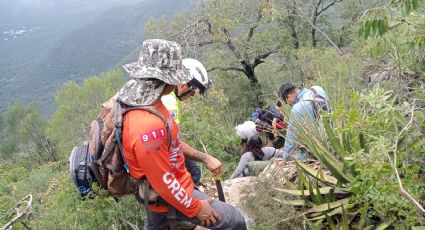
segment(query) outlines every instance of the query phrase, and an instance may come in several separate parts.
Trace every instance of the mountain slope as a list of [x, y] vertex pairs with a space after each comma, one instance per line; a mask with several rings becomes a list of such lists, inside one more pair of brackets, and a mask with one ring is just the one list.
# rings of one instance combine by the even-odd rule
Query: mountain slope
[[[0, 111], [5, 109], [7, 105], [17, 100], [26, 103], [33, 100], [38, 101], [46, 114], [50, 114], [54, 109], [53, 95], [56, 88], [67, 80], [74, 80], [81, 82], [85, 77], [107, 71], [117, 66], [123, 58], [137, 48], [143, 40], [144, 24], [150, 17], [164, 16], [172, 15], [176, 10], [180, 10], [192, 5], [194, 0], [174, 1], [170, 0], [162, 1], [145, 0], [129, 5], [114, 6], [95, 17], [87, 14], [88, 19], [80, 18], [74, 18], [62, 26], [72, 28], [60, 38], [58, 25], [50, 25], [51, 30], [47, 30], [45, 25], [43, 33], [32, 32], [31, 34], [21, 36], [20, 41], [14, 40], [4, 41], [9, 42], [8, 46], [0, 47], [4, 54], [0, 59], [0, 84], [2, 88], [0, 92], [0, 97], [5, 99], [0, 104]], [[82, 18], [86, 14], [80, 14]], [[74, 19], [75, 24], [71, 23]]]

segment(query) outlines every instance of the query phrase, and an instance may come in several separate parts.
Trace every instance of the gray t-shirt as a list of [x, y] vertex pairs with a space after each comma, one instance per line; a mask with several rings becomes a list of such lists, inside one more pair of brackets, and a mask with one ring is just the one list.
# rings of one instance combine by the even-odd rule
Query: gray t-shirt
[[[255, 160], [254, 156], [251, 152], [247, 152], [242, 155], [237, 167], [233, 173], [230, 178], [231, 179], [239, 177], [243, 177], [243, 172], [246, 166], [251, 162]], [[273, 157], [278, 157], [282, 158], [283, 156], [283, 151], [279, 149], [276, 149], [272, 147], [263, 147], [262, 150], [264, 153], [264, 155], [262, 159], [263, 161], [268, 160], [269, 160]]]

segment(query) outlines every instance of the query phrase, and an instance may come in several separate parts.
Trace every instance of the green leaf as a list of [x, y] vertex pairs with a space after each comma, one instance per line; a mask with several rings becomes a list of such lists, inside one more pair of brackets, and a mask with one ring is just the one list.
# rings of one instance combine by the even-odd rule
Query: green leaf
[[304, 191], [303, 188], [307, 186], [308, 186], [308, 182], [303, 172], [300, 167], [297, 167], [297, 172], [298, 178], [299, 188], [303, 189], [301, 191], [303, 192]]
[[348, 230], [350, 229], [349, 224], [348, 216], [346, 208], [345, 209], [343, 204], [341, 208], [342, 210], [342, 216], [341, 216], [342, 218], [341, 227], [340, 229], [344, 230]]
[[337, 228], [331, 217], [330, 217], [327, 215], [325, 215], [327, 222], [331, 230], [337, 230]]
[[[353, 153], [354, 152], [358, 152], [362, 149], [361, 147], [361, 143], [360, 136], [353, 133], [352, 137], [350, 138], [351, 140], [352, 146], [351, 144], [352, 148]], [[350, 133], [349, 135], [351, 136]]]
[[408, 149], [416, 149], [425, 145], [425, 136], [421, 136], [408, 145]]
[[412, 8], [416, 10], [419, 6], [419, 0], [410, 0], [412, 5]]
[[305, 211], [304, 213], [320, 212], [327, 211], [327, 210], [336, 208], [349, 203], [350, 198], [345, 198], [343, 199], [328, 203], [319, 205], [313, 205], [313, 207]]
[[318, 170], [316, 170], [305, 164], [298, 161], [295, 161], [296, 165], [305, 172], [316, 179], [326, 184], [331, 185], [336, 185], [337, 181], [337, 179], [336, 178], [331, 176], [323, 175], [323, 177], [317, 177], [316, 175], [318, 174]]
[[[291, 195], [304, 196], [309, 196], [310, 194], [309, 190], [294, 190], [284, 189], [273, 187], [272, 188], [278, 191], [286, 193]], [[333, 187], [320, 187], [319, 190], [320, 194], [328, 194], [332, 191]], [[346, 194], [349, 192], [337, 189], [336, 188], [335, 193], [340, 194]]]
[[320, 194], [318, 194], [314, 193], [313, 182], [312, 184], [310, 180], [310, 182], [308, 188], [310, 196], [314, 204], [322, 204], [320, 197]]
[[342, 208], [341, 207], [337, 208], [325, 214], [318, 215], [314, 217], [306, 219], [309, 221], [313, 221], [316, 220], [325, 219], [326, 217], [326, 215], [331, 216], [333, 216], [337, 214], [341, 214], [342, 212]]
[[352, 152], [351, 141], [351, 135], [348, 131], [344, 131], [343, 136], [343, 146], [346, 152], [350, 153]]
[[365, 31], [365, 27], [363, 22], [362, 24], [360, 24], [358, 32], [358, 36], [363, 36], [363, 35]]
[[369, 36], [371, 31], [372, 25], [373, 24], [372, 21], [369, 20], [365, 22], [364, 25], [364, 37], [366, 40]]
[[414, 226], [413, 225], [412, 230], [425, 230], [425, 226]]
[[349, 183], [353, 181], [354, 179], [353, 175], [350, 175], [352, 174], [348, 172], [344, 172], [343, 166], [340, 165], [336, 160], [331, 157], [326, 156], [328, 155], [323, 155], [321, 159], [321, 161], [331, 172], [334, 177], [339, 181], [343, 183]]
[[323, 124], [328, 137], [330, 143], [332, 148], [338, 153], [341, 158], [344, 158], [346, 154], [345, 155], [345, 151], [341, 145], [338, 137], [336, 136], [331, 127], [330, 124], [331, 123], [328, 118], [324, 118]]
[[389, 219], [379, 225], [377, 226], [376, 230], [383, 230], [390, 226], [394, 221], [394, 220]]
[[280, 203], [293, 206], [307, 206], [308, 204], [303, 200], [283, 200], [275, 198], [272, 198], [275, 200]]
[[318, 199], [320, 203], [323, 203], [327, 201], [325, 200], [324, 199], [324, 198], [322, 194], [320, 192], [319, 182], [318, 180], [314, 181], [316, 182], [315, 185], [315, 194], [317, 194]]
[[360, 220], [358, 222], [358, 226], [357, 224], [358, 229], [363, 229], [364, 226], [368, 217], [367, 217], [369, 205], [369, 203], [367, 202], [363, 204], [362, 205], [358, 210], [358, 211], [360, 214]]

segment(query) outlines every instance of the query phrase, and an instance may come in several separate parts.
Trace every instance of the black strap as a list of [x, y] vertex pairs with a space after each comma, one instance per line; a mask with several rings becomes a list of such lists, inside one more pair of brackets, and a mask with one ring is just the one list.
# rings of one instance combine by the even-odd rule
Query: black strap
[[313, 99], [312, 103], [314, 108], [314, 110], [316, 114], [317, 117], [318, 115], [318, 109], [315, 103], [314, 104], [314, 100], [315, 98], [320, 96], [321, 97], [314, 88], [310, 88], [311, 92], [312, 90], [313, 95]]
[[[176, 213], [176, 209], [172, 206], [168, 204], [167, 205], [168, 209], [167, 218], [168, 221], [170, 226], [170, 230], [176, 230], [178, 229], [178, 225]], [[143, 183], [144, 189], [144, 197], [143, 201], [145, 208], [146, 213], [148, 222], [149, 223], [151, 217], [151, 213], [149, 207], [150, 203], [151, 204], [153, 203], [149, 202], [148, 196], [149, 198], [149, 190], [150, 184], [148, 180], [146, 179], [144, 185]], [[136, 198], [138, 197], [137, 195]]]
[[[114, 141], [112, 141], [108, 147], [99, 159], [98, 161], [97, 159], [97, 164], [102, 167], [103, 166], [103, 162], [112, 154], [114, 149], [115, 149], [116, 145], [116, 142]], [[112, 133], [111, 135], [113, 135]]]
[[[124, 151], [122, 145], [122, 125], [123, 116], [129, 111], [138, 109], [139, 110], [144, 110], [149, 112], [160, 118], [164, 123], [166, 127], [167, 135], [167, 146], [170, 150], [171, 142], [171, 129], [168, 123], [165, 119], [163, 115], [155, 107], [151, 106], [129, 106], [122, 104], [118, 99], [114, 102], [116, 103], [115, 107], [114, 116], [114, 129], [112, 135], [114, 135], [114, 139], [113, 143], [117, 144], [120, 152], [120, 156], [123, 163], [123, 165], [127, 172], [130, 172], [124, 158]], [[111, 144], [110, 148], [106, 150], [104, 156], [102, 156], [102, 160], [97, 163], [102, 167], [102, 163], [106, 158], [106, 157], [110, 155], [115, 146]]]
[[148, 206], [149, 204], [148, 198], [149, 196], [148, 192], [150, 183], [149, 182], [147, 179], [144, 185], [144, 204], [147, 217], [148, 224], [149, 223], [151, 218], [151, 214]]
[[324, 101], [326, 101], [326, 99], [322, 96], [319, 94], [318, 93], [314, 88], [310, 88], [310, 90], [311, 90], [313, 94], [313, 98], [312, 103], [316, 117], [317, 119], [320, 115], [319, 112], [319, 108], [317, 108], [317, 106], [315, 102], [316, 98], [318, 98]]
[[270, 157], [273, 158], [274, 157], [277, 149], [275, 147], [273, 155]]
[[[115, 128], [119, 130], [117, 135], [122, 135], [121, 131], [122, 125], [122, 117], [129, 111], [138, 109], [147, 111], [153, 114], [161, 119], [164, 123], [166, 127], [167, 133], [167, 146], [170, 150], [171, 142], [171, 129], [168, 123], [162, 114], [159, 110], [152, 106], [133, 106], [131, 107], [125, 107], [123, 112], [122, 112], [120, 117], [121, 121], [115, 121]], [[168, 208], [167, 220], [169, 221], [170, 229], [173, 230], [178, 230], [178, 224], [176, 214], [176, 210], [172, 205], [167, 204]], [[150, 211], [148, 206], [150, 202], [149, 201], [149, 188], [150, 184], [147, 178], [144, 187], [144, 203], [149, 223], [150, 217]], [[122, 157], [123, 156], [124, 152], [121, 152]], [[120, 103], [118, 100], [116, 103]], [[121, 140], [121, 138], [118, 139]]]
[[173, 206], [169, 205], [168, 204], [168, 208], [167, 219], [169, 223], [170, 229], [171, 230], [176, 230], [178, 229], [178, 225], [176, 213], [176, 209]]

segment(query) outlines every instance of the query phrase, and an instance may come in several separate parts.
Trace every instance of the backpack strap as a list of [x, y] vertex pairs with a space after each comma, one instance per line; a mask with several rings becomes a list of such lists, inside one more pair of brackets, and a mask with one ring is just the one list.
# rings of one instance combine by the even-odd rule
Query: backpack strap
[[310, 88], [310, 90], [313, 94], [312, 104], [314, 109], [314, 112], [317, 118], [319, 115], [319, 108], [317, 108], [317, 106], [315, 102], [315, 101], [317, 97], [321, 97], [314, 88]]
[[[142, 185], [140, 185], [144, 187], [143, 195], [144, 197], [143, 202], [145, 209], [145, 210], [147, 217], [147, 222], [151, 221], [151, 216], [152, 214], [149, 208], [150, 202], [148, 198], [149, 197], [150, 187], [150, 182], [146, 179]], [[165, 203], [165, 207], [166, 205], [168, 209], [168, 212], [166, 217], [169, 223], [170, 230], [178, 230], [178, 223], [176, 213], [176, 209], [172, 206], [167, 203]], [[141, 201], [140, 197], [136, 195], [136, 200]], [[159, 199], [162, 200], [162, 198]], [[155, 204], [158, 205], [158, 203]]]
[[123, 112], [119, 119], [118, 117], [118, 113], [121, 112], [121, 106], [119, 101], [117, 99], [116, 103], [116, 107], [114, 113], [114, 127], [116, 142], [117, 142], [121, 157], [123, 163], [123, 167], [124, 167], [127, 173], [129, 173], [129, 169], [124, 157], [124, 153], [123, 151], [121, 139], [122, 131], [122, 117], [124, 114]]
[[275, 156], [277, 148], [276, 150], [276, 147], [271, 157], [272, 158]]
[[[168, 123], [165, 118], [160, 111], [153, 106], [139, 106], [135, 107], [130, 107], [126, 108], [122, 114], [122, 116], [129, 111], [134, 110], [144, 110], [149, 112], [160, 118], [164, 123], [166, 127], [167, 133], [167, 145], [168, 149], [170, 149], [171, 143], [171, 129]], [[121, 126], [122, 128], [122, 123]]]
[[321, 95], [313, 88], [310, 88], [310, 89], [313, 93], [314, 97], [313, 98], [314, 101], [326, 103], [326, 99]]
[[[160, 111], [153, 106], [135, 106], [127, 107], [123, 108], [120, 101], [116, 100], [116, 106], [114, 114], [114, 126], [116, 142], [117, 142], [119, 150], [120, 150], [121, 158], [123, 162], [123, 166], [126, 170], [128, 174], [129, 173], [129, 169], [124, 157], [124, 152], [122, 147], [122, 143], [121, 139], [122, 135], [122, 119], [124, 115], [128, 112], [132, 110], [144, 110], [149, 112], [160, 118], [164, 123], [166, 127], [167, 133], [167, 145], [168, 149], [170, 149], [171, 143], [171, 129], [169, 125]], [[120, 116], [117, 115], [120, 114]]]
[[302, 101], [307, 101], [311, 102], [311, 103], [313, 107], [313, 111], [317, 119], [320, 115], [319, 112], [319, 108], [318, 108], [316, 103], [323, 103], [327, 104], [327, 100], [321, 95], [313, 88], [309, 88], [309, 89], [312, 93], [312, 99], [302, 99]]

